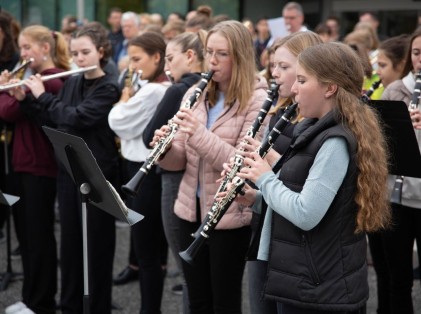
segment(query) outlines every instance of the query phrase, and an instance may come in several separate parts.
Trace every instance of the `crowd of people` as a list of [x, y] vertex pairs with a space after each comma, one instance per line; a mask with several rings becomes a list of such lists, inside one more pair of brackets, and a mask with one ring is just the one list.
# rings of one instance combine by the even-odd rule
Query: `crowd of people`
[[[365, 313], [369, 293], [366, 267], [372, 262], [377, 278], [377, 314], [414, 314], [412, 299], [414, 243], [421, 243], [421, 179], [390, 171], [389, 139], [384, 134], [385, 125], [374, 107], [375, 100], [404, 102], [408, 108], [407, 122], [412, 124], [417, 144], [421, 148], [421, 114], [419, 109], [421, 82], [421, 29], [390, 38], [378, 33], [379, 21], [375, 12], [362, 12], [352, 32], [342, 34], [339, 17], [331, 16], [310, 31], [301, 4], [290, 1], [281, 9], [287, 35], [274, 39], [266, 17], [236, 21], [224, 15], [214, 15], [211, 6], [203, 5], [187, 14], [171, 13], [165, 21], [160, 15], [110, 9], [107, 28], [97, 21], [79, 21], [73, 16], [64, 17], [60, 32], [38, 24], [22, 27], [7, 11], [0, 11], [0, 87], [25, 79], [21, 85], [0, 91], [0, 119], [1, 125], [0, 190], [21, 197], [12, 215], [23, 268], [22, 300], [5, 308], [5, 314], [28, 314], [77, 313], [110, 314], [112, 309], [112, 286], [135, 280], [139, 281], [140, 314], [160, 314], [168, 254], [174, 254], [181, 281], [172, 291], [184, 294], [184, 313], [242, 313], [242, 298], [249, 298], [251, 313], [268, 314]], [[108, 182], [115, 187], [128, 207], [145, 218], [131, 227], [127, 266], [113, 279], [113, 265], [116, 242], [116, 218], [87, 202], [89, 304], [84, 300], [85, 286], [81, 194], [64, 165], [56, 157], [42, 126], [48, 126], [84, 139]], [[135, 197], [124, 194], [120, 187], [138, 173], [153, 149], [171, 135]], [[221, 216], [211, 216], [214, 229], [192, 262], [180, 257], [179, 252], [189, 250], [194, 237], [200, 237], [204, 219], [209, 218], [210, 210], [229, 203]], [[270, 88], [277, 90], [266, 120], [256, 120]], [[299, 107], [272, 144], [272, 137], [285, 113], [296, 103]], [[43, 81], [43, 76], [88, 67], [77, 75], [64, 75]], [[242, 295], [242, 278], [247, 269], [249, 277], [249, 296]], [[0, 206], [0, 232], [8, 210]], [[260, 122], [261, 131], [252, 137], [249, 129]], [[60, 239], [55, 239], [54, 224], [59, 221]], [[262, 143], [270, 143], [269, 150], [261, 154]], [[234, 189], [238, 179], [244, 184], [240, 192]], [[235, 179], [226, 179], [236, 166]], [[399, 198], [391, 198], [392, 192], [400, 192]], [[13, 71], [25, 63], [27, 68]]]

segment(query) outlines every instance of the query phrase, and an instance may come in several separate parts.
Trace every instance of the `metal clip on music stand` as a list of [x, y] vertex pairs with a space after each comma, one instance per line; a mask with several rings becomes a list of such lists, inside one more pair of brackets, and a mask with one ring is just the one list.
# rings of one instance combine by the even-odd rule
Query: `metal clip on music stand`
[[82, 210], [83, 255], [84, 285], [83, 308], [83, 314], [89, 314], [89, 303], [88, 260], [87, 233], [87, 202], [92, 204], [119, 219], [132, 225], [143, 219], [143, 216], [127, 208], [115, 192], [109, 185], [99, 167], [89, 148], [82, 138], [75, 136], [50, 128], [44, 126], [43, 128], [54, 147], [55, 152], [59, 160], [65, 167], [67, 171], [79, 189], [81, 197]]
[[7, 287], [9, 283], [17, 274], [12, 272], [11, 257], [11, 224], [10, 217], [12, 214], [12, 206], [20, 199], [19, 197], [3, 193], [0, 190], [0, 204], [6, 205], [8, 209], [7, 216], [7, 230], [6, 228], [7, 240], [6, 248], [7, 252], [7, 268], [5, 273], [1, 275], [0, 291], [4, 291]]

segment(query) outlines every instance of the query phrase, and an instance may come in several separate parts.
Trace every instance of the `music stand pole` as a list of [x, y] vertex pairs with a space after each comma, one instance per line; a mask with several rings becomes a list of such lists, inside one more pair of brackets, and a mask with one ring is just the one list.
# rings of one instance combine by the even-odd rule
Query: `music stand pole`
[[0, 204], [6, 205], [8, 213], [7, 214], [7, 223], [6, 230], [7, 240], [6, 244], [7, 256], [7, 265], [6, 272], [1, 276], [0, 291], [6, 290], [10, 281], [12, 281], [15, 276], [20, 274], [15, 273], [12, 271], [11, 256], [11, 224], [10, 217], [12, 213], [12, 208], [13, 204], [19, 200], [19, 197], [14, 196], [5, 194], [0, 191]]
[[87, 204], [93, 205], [117, 218], [128, 222], [130, 226], [142, 220], [143, 216], [127, 208], [115, 190], [105, 178], [94, 157], [91, 151], [82, 138], [43, 126], [44, 131], [49, 138], [54, 148], [57, 157], [72, 178], [76, 186], [79, 190], [81, 199], [82, 229], [83, 272], [83, 282], [84, 286], [83, 301], [83, 314], [89, 314], [89, 272], [88, 237]]
[[83, 308], [83, 314], [89, 314], [90, 310], [89, 309], [89, 278], [88, 273], [89, 275], [88, 266], [88, 243], [87, 238], [88, 240], [87, 229], [87, 202], [88, 196], [91, 190], [89, 183], [81, 183], [80, 190], [82, 202], [82, 222], [83, 256], [83, 263], [84, 285]]

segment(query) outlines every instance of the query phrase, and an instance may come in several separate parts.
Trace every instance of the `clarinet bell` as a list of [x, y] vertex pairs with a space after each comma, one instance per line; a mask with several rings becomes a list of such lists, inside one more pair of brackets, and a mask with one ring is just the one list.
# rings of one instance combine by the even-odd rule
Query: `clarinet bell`
[[194, 260], [197, 255], [200, 251], [202, 247], [205, 243], [206, 242], [206, 238], [199, 234], [185, 251], [179, 252], [179, 256], [186, 262], [191, 265], [195, 264], [194, 263]]

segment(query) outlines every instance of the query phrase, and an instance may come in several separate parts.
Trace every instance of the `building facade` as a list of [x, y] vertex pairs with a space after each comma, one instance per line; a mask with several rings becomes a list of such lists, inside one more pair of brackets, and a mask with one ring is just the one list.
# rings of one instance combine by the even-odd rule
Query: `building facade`
[[[172, 12], [179, 12], [184, 14], [202, 4], [210, 5], [213, 9], [215, 14], [226, 14], [234, 19], [240, 20], [244, 18], [255, 20], [262, 16], [273, 18], [281, 16], [282, 6], [288, 1], [274, 0], [146, 0], [77, 0], [73, 1], [63, 0], [2, 0], [1, 7], [10, 12], [21, 22], [22, 26], [33, 24], [43, 24], [53, 29], [60, 30], [61, 20], [65, 15], [73, 15], [81, 19], [101, 21], [106, 26], [106, 19], [109, 9], [113, 7], [119, 7], [124, 11], [159, 13], [166, 17]], [[349, 32], [358, 19], [358, 12], [368, 10], [378, 12], [380, 20], [380, 32], [389, 36], [393, 36], [403, 33], [411, 33], [417, 25], [419, 15], [421, 11], [421, 0], [374, 0], [370, 1], [362, 0], [297, 0], [303, 5], [306, 23], [311, 29], [330, 15], [338, 16], [341, 20], [341, 28], [343, 33]]]

